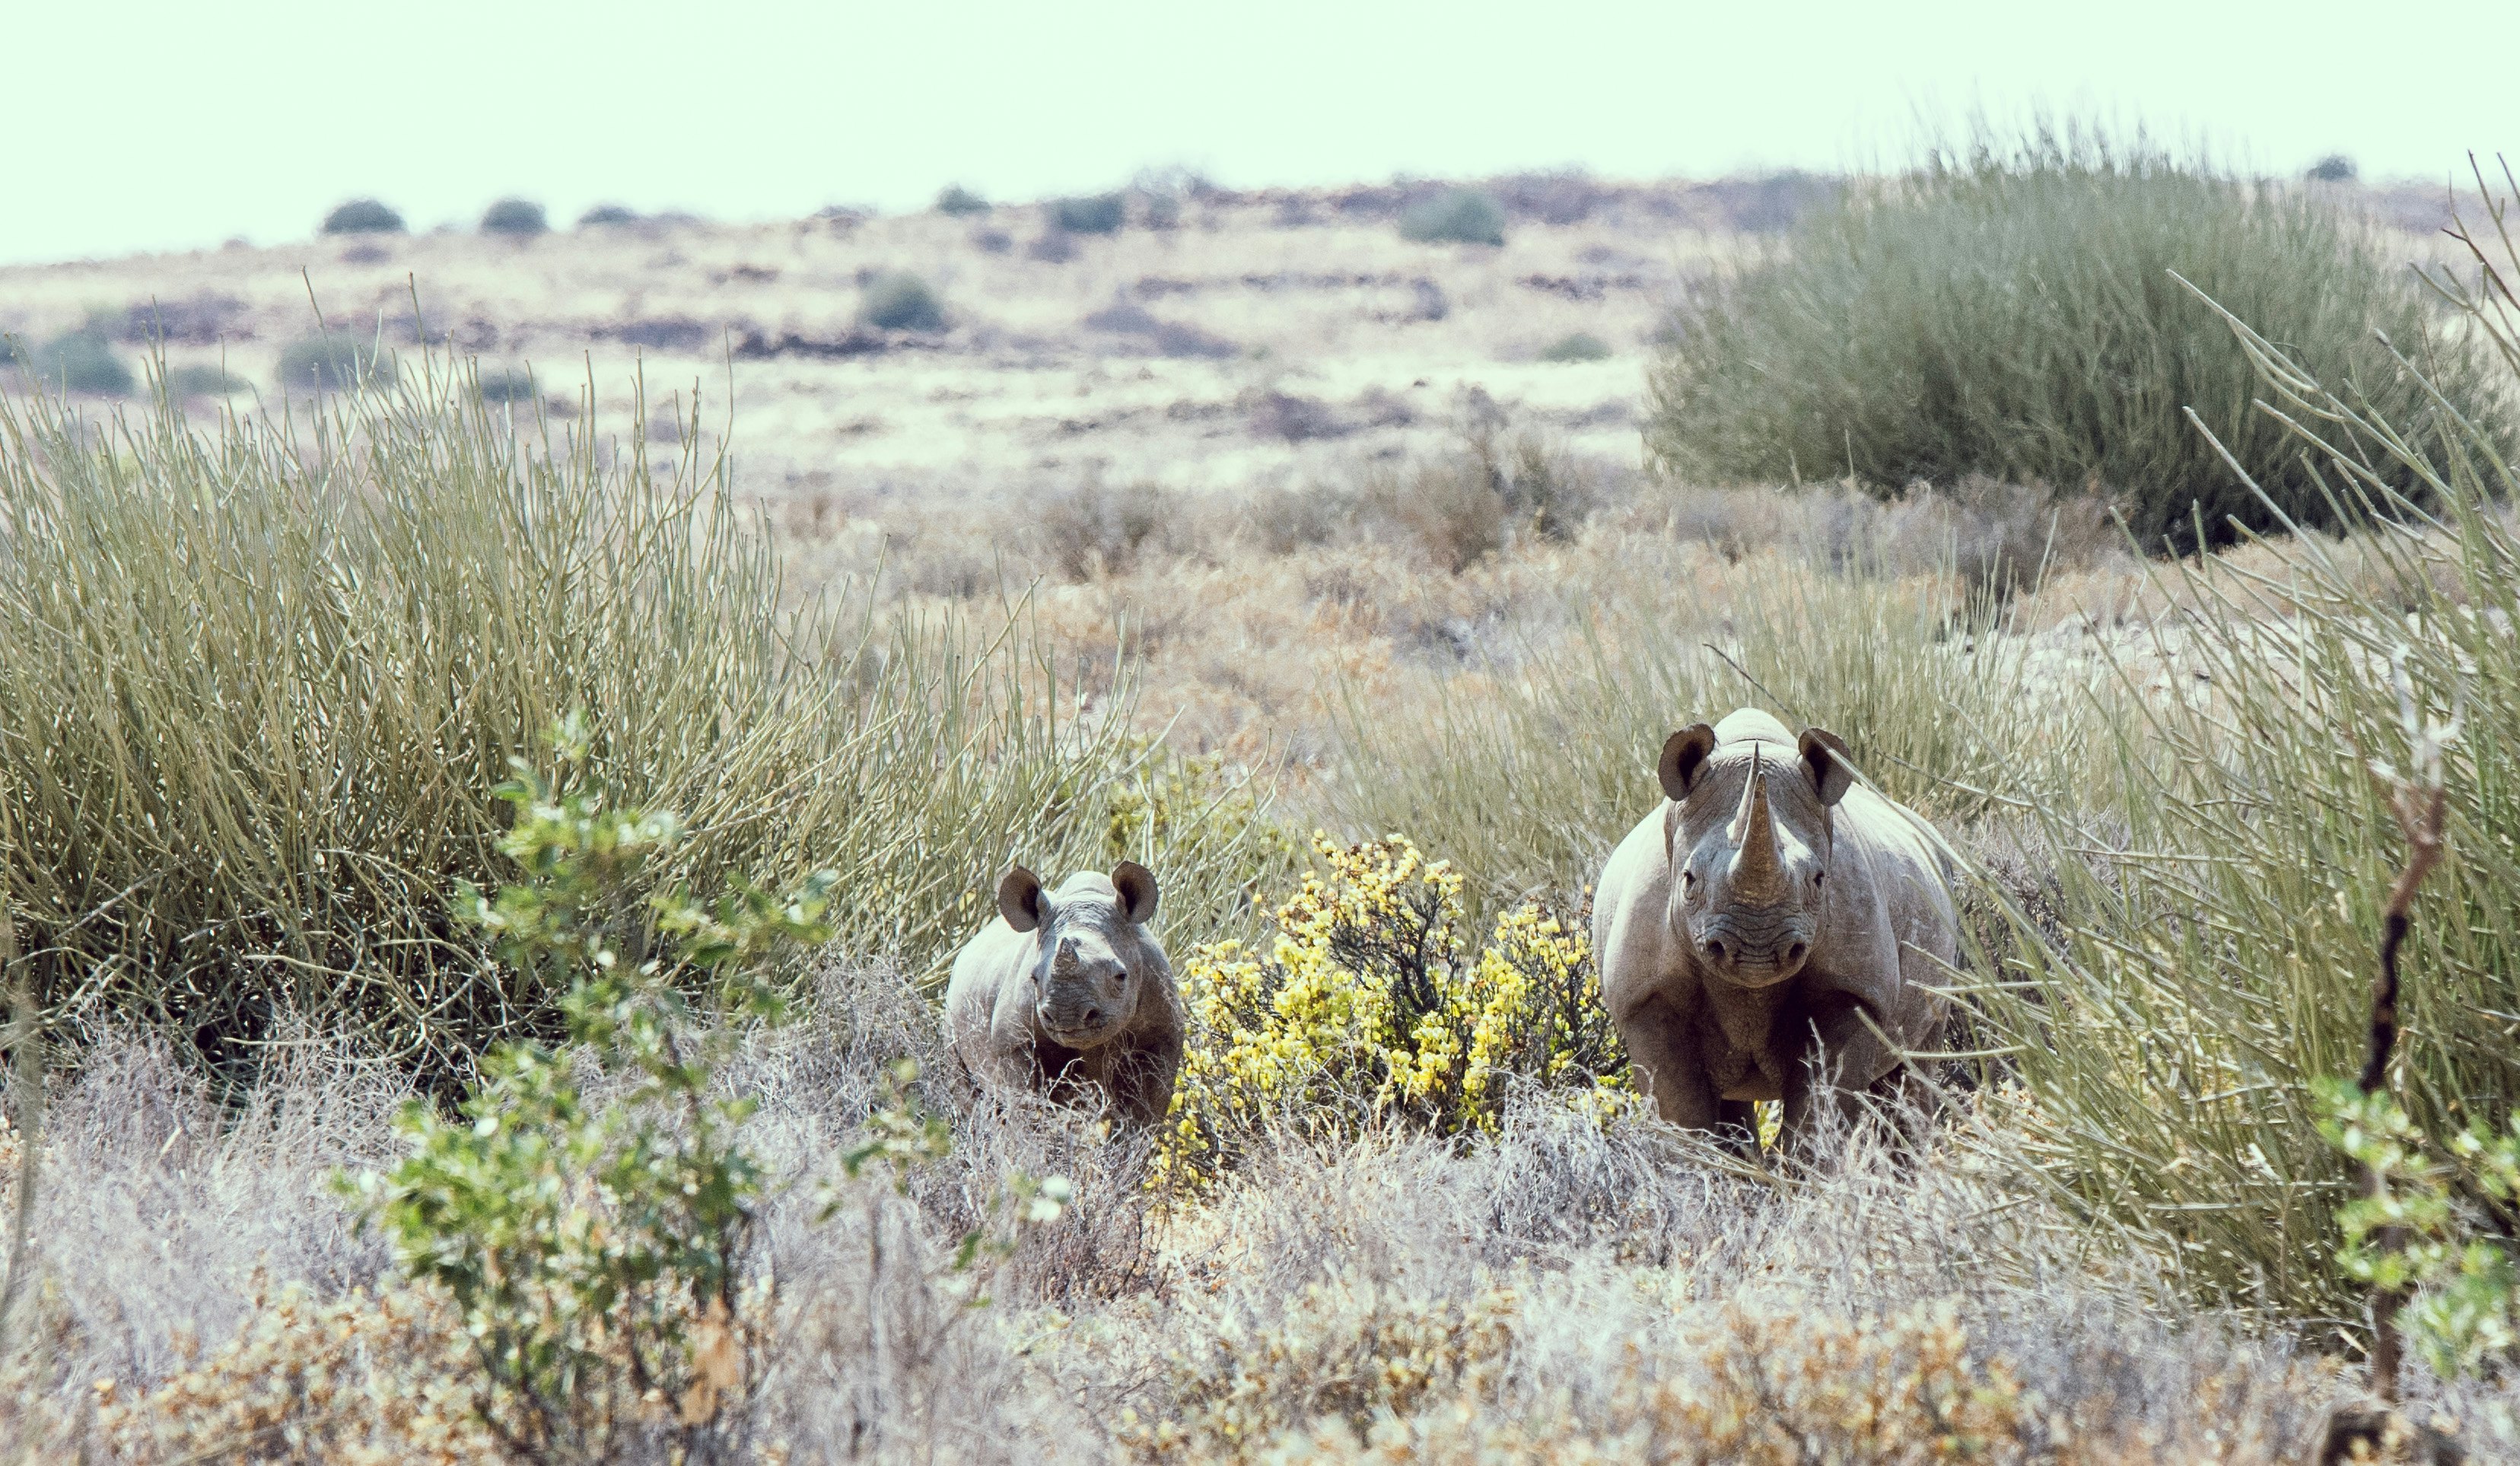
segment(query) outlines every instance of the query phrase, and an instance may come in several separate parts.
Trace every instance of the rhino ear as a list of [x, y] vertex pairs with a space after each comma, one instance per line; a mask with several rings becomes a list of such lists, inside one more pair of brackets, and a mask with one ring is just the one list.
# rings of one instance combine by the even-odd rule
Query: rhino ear
[[1046, 905], [1038, 875], [1018, 864], [1012, 867], [1000, 882], [997, 895], [1000, 911], [1011, 927], [1019, 932], [1032, 931], [1041, 924]]
[[1837, 735], [1822, 729], [1813, 728], [1803, 731], [1799, 740], [1800, 753], [1822, 806], [1835, 806], [1853, 784], [1853, 768], [1846, 744]]
[[1134, 862], [1122, 861], [1111, 869], [1110, 878], [1121, 900], [1121, 913], [1132, 925], [1142, 925], [1152, 917], [1157, 905], [1158, 891], [1155, 877], [1147, 867]]
[[1717, 741], [1711, 726], [1700, 723], [1671, 733], [1661, 751], [1656, 770], [1660, 785], [1668, 798], [1675, 801], [1683, 800], [1703, 772], [1704, 763]]

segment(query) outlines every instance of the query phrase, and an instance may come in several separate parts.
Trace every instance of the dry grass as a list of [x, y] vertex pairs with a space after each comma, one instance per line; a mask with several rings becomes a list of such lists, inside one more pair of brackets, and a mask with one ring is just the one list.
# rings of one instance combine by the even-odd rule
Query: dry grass
[[[1542, 1103], [1515, 1108], [1500, 1140], [1465, 1152], [1398, 1135], [1318, 1150], [1292, 1142], [1199, 1210], [1156, 1218], [1135, 1185], [1141, 1157], [1073, 1117], [978, 1100], [941, 1064], [923, 1088], [955, 1120], [957, 1150], [886, 1210], [887, 1269], [870, 1269], [865, 1208], [817, 1223], [806, 1187], [873, 1103], [877, 1066], [903, 1051], [938, 1058], [924, 1011], [896, 975], [856, 969], [830, 976], [805, 1026], [750, 1047], [733, 1081], [763, 1097], [755, 1138], [785, 1180], [752, 1266], [777, 1277], [781, 1299], [750, 1424], [762, 1459], [1840, 1460], [2275, 1461], [2293, 1458], [2342, 1381], [2283, 1331], [2170, 1303], [2139, 1262], [2080, 1256], [2069, 1228], [1974, 1159], [1972, 1128], [1905, 1170], [1858, 1140], [1842, 1168], [1799, 1179], [1754, 1179], [1650, 1124], [1597, 1124]], [[0, 1447], [15, 1459], [189, 1460], [207, 1450], [279, 1460], [474, 1459], [460, 1357], [432, 1302], [381, 1279], [382, 1247], [351, 1230], [326, 1171], [378, 1156], [397, 1085], [319, 1044], [234, 1113], [218, 1114], [158, 1049], [124, 1042], [100, 1048], [57, 1099], [33, 1333], [1, 1364]], [[1009, 1165], [1076, 1177], [1080, 1205], [993, 1270], [986, 1308], [960, 1297], [938, 1262]], [[2482, 1459], [2520, 1447], [2508, 1390], [2425, 1386], [2418, 1409], [2453, 1420]]]

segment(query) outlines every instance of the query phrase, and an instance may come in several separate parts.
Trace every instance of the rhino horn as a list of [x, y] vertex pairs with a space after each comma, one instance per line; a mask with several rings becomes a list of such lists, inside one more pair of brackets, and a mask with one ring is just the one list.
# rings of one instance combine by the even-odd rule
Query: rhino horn
[[1785, 893], [1775, 826], [1764, 777], [1762, 761], [1754, 748], [1754, 763], [1741, 805], [1729, 832], [1737, 850], [1730, 884], [1733, 895], [1749, 905], [1769, 904], [1781, 899]]

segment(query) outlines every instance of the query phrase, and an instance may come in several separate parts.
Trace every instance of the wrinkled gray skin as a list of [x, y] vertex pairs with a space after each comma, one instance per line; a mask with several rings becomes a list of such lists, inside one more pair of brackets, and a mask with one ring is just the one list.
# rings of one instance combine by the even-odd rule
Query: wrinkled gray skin
[[1752, 1101], [1781, 1098], [1787, 1141], [1801, 1143], [1820, 1104], [1845, 1105], [1853, 1094], [1898, 1083], [1902, 1050], [1928, 1050], [1940, 1044], [1949, 1003], [1927, 988], [1947, 983], [1958, 945], [1947, 861], [1899, 805], [1854, 781], [1840, 739], [1817, 728], [1796, 736], [1767, 713], [1747, 708], [1672, 734], [1657, 767], [1666, 800], [1615, 849], [1597, 885], [1594, 933], [1604, 999], [1640, 1078], [1664, 1120], [1699, 1131], [1750, 1126]]
[[1167, 1110], [1182, 1055], [1183, 1012], [1167, 956], [1148, 926], [1158, 901], [1155, 879], [1144, 866], [1124, 861], [1107, 877], [1091, 871], [1073, 875], [1055, 892], [1046, 892], [1032, 871], [1017, 866], [1000, 882], [998, 918], [968, 942], [955, 957], [946, 1000], [947, 1033], [960, 1058], [975, 1076], [990, 1084], [1080, 1097], [1098, 1089], [1120, 1117], [1151, 1125]]

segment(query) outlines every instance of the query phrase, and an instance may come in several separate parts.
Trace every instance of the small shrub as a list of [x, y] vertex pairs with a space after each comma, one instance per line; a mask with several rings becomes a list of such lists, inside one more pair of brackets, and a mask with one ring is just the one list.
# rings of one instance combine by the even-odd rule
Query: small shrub
[[1081, 583], [1099, 575], [1124, 573], [1135, 565], [1141, 552], [1164, 528], [1162, 490], [1141, 483], [1117, 490], [1090, 481], [1045, 499], [1033, 511], [1032, 530], [1064, 579]]
[[[391, 1170], [341, 1182], [386, 1234], [406, 1274], [451, 1299], [474, 1353], [476, 1415], [512, 1455], [529, 1460], [606, 1461], [642, 1439], [669, 1444], [678, 1459], [714, 1459], [758, 1371], [756, 1337], [766, 1297], [743, 1283], [743, 1264], [764, 1177], [740, 1137], [755, 1101], [709, 1097], [742, 1022], [774, 1019], [784, 1010], [762, 974], [778, 948], [828, 940], [821, 918], [834, 874], [817, 873], [786, 897], [744, 888], [706, 904], [661, 876], [684, 833], [674, 815], [614, 804], [584, 776], [591, 733], [573, 716], [551, 733], [555, 778], [518, 761], [518, 777], [497, 791], [517, 815], [500, 847], [526, 877], [496, 892], [459, 889], [456, 914], [492, 938], [499, 960], [536, 988], [562, 989], [569, 1039], [626, 1088], [599, 1106], [588, 1101], [574, 1057], [524, 1042], [491, 1049], [459, 1123], [415, 1099], [398, 1122], [411, 1153]], [[706, 995], [699, 1008], [683, 996], [694, 985]]]
[[1548, 363], [1592, 363], [1609, 359], [1614, 354], [1607, 342], [1590, 333], [1576, 332], [1560, 338], [1544, 349], [1538, 359]]
[[1504, 245], [1506, 217], [1503, 207], [1490, 196], [1477, 190], [1456, 189], [1409, 207], [1401, 216], [1399, 229], [1403, 239], [1419, 243], [1454, 243]]
[[405, 219], [394, 209], [375, 199], [356, 199], [339, 204], [328, 213], [322, 223], [321, 230], [325, 235], [401, 233], [406, 229]]
[[[112, 349], [106, 332], [87, 328], [62, 334], [36, 347], [20, 346], [16, 352], [19, 363], [51, 390], [114, 396], [129, 395], [136, 383], [131, 368]], [[0, 349], [5, 349], [5, 339], [0, 339]]]
[[167, 394], [174, 398], [224, 397], [248, 389], [246, 380], [217, 366], [195, 364], [167, 368], [164, 378]]
[[931, 333], [943, 330], [946, 324], [943, 310], [933, 290], [918, 276], [905, 272], [891, 272], [877, 276], [862, 289], [859, 315], [861, 322], [875, 329]]
[[[2104, 140], [2044, 133], [2009, 152], [1982, 139], [1967, 155], [1938, 155], [1911, 177], [1809, 214], [1786, 248], [1759, 258], [1682, 313], [1649, 383], [1648, 458], [1666, 474], [1698, 482], [1778, 484], [1847, 477], [1887, 498], [1918, 479], [1946, 485], [1968, 473], [2113, 494], [2140, 545], [2190, 550], [2245, 530], [2332, 523], [2334, 510], [2315, 471], [2286, 444], [2283, 424], [2251, 406], [2260, 391], [2248, 356], [2221, 320], [2182, 280], [2290, 350], [2319, 378], [2354, 384], [2362, 417], [2380, 416], [2419, 439], [2459, 414], [2502, 448], [2512, 439], [2473, 336], [2439, 333], [2419, 284], [2331, 205], [2302, 191], [2248, 184], [2145, 150], [2114, 151]], [[2190, 408], [2274, 501], [2264, 505], [2186, 419]], [[2376, 450], [2366, 453], [2389, 487], [2423, 503], [2430, 490]], [[2439, 404], [2400, 367], [2390, 345], [2427, 363]]]
[[623, 205], [607, 203], [591, 207], [579, 216], [575, 224], [580, 228], [623, 226], [640, 222], [642, 217], [635, 211]]
[[518, 198], [506, 198], [493, 202], [484, 212], [479, 226], [482, 233], [517, 238], [531, 238], [548, 232], [549, 227], [544, 206], [538, 202]]
[[1125, 219], [1125, 199], [1122, 194], [1113, 193], [1099, 196], [1068, 198], [1054, 200], [1050, 206], [1051, 221], [1058, 231], [1073, 235], [1108, 236], [1119, 231]]
[[1504, 549], [1509, 537], [1511, 511], [1491, 471], [1473, 458], [1448, 456], [1402, 470], [1375, 475], [1369, 483], [1365, 495], [1376, 518], [1423, 551], [1428, 560], [1446, 573], [1457, 574]]
[[533, 401], [540, 393], [530, 368], [493, 368], [479, 373], [476, 379], [479, 396], [485, 403], [502, 404]]
[[1484, 944], [1474, 949], [1465, 930], [1461, 878], [1446, 862], [1428, 862], [1409, 839], [1395, 835], [1346, 848], [1317, 835], [1318, 870], [1274, 916], [1275, 935], [1264, 956], [1231, 941], [1199, 945], [1180, 965], [1190, 1034], [1170, 1120], [1158, 1138], [1151, 1184], [1185, 1190], [1203, 1186], [1235, 1163], [1248, 1137], [1282, 1118], [1315, 1133], [1352, 1133], [1380, 1119], [1449, 1134], [1492, 1130], [1512, 1082], [1568, 1089], [1598, 1101], [1599, 1090], [1624, 1091], [1626, 1061], [1598, 995], [1598, 979], [1582, 919], [1565, 920], [1531, 902], [1505, 912]]
[[2313, 181], [2327, 183], [2345, 183], [2354, 181], [2360, 172], [2353, 157], [2340, 154], [2331, 154], [2320, 158], [2306, 171], [2306, 177]]
[[392, 385], [396, 378], [395, 358], [373, 337], [338, 332], [331, 332], [300, 339], [284, 348], [277, 373], [282, 390], [331, 391]]
[[947, 186], [939, 193], [934, 204], [935, 211], [953, 217], [962, 217], [986, 213], [991, 207], [987, 200], [974, 192], [959, 184]]

